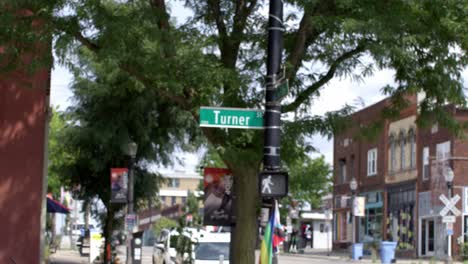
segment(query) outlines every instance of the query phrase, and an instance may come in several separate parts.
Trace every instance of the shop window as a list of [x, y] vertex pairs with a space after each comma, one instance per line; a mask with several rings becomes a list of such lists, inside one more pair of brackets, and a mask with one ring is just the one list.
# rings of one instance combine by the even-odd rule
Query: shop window
[[373, 148], [368, 151], [367, 170], [367, 175], [369, 176], [373, 176], [377, 174], [377, 148]]

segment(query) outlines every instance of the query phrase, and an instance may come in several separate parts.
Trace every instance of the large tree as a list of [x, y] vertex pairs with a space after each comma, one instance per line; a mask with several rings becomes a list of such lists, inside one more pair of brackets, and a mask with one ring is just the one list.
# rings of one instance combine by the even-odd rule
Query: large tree
[[[61, 62], [72, 66], [80, 48], [92, 54], [93, 60], [112, 68], [122, 77], [122, 82], [129, 80], [136, 83], [139, 90], [144, 91], [182, 113], [188, 113], [193, 119], [185, 124], [191, 129], [197, 120], [199, 106], [262, 107], [264, 93], [262, 88], [263, 82], [266, 40], [266, 17], [263, 12], [267, 6], [267, 1], [249, 0], [185, 0], [185, 5], [193, 11], [193, 17], [185, 25], [177, 26], [172, 22], [168, 5], [165, 0], [103, 1], [41, 1], [40, 5], [32, 1], [20, 1], [7, 4], [8, 8], [29, 8], [37, 18], [44, 22], [44, 28], [55, 37], [55, 48]], [[426, 96], [420, 105], [422, 121], [433, 118], [441, 124], [457, 129], [459, 125], [450, 120], [442, 106], [447, 103], [465, 106], [461, 73], [466, 66], [468, 3], [461, 0], [436, 0], [432, 1], [410, 0], [378, 1], [352, 0], [285, 1], [287, 9], [286, 20], [284, 63], [292, 91], [281, 109], [285, 113], [296, 113], [297, 119], [284, 122], [282, 153], [286, 160], [302, 149], [309, 149], [306, 137], [318, 132], [328, 133], [337, 128], [336, 122], [341, 114], [349, 114], [349, 109], [323, 116], [316, 116], [308, 110], [313, 101], [334, 77], [350, 77], [359, 80], [381, 69], [393, 69], [395, 86], [387, 86], [382, 91], [395, 99], [383, 118], [394, 116], [397, 109], [405, 106], [403, 94], [425, 92]], [[235, 264], [254, 264], [257, 205], [257, 174], [261, 166], [263, 133], [256, 131], [203, 128], [201, 132], [207, 141], [216, 149], [226, 165], [232, 170], [237, 181], [235, 186], [238, 200], [236, 204], [237, 225], [234, 243]], [[21, 21], [15, 21], [17, 26], [0, 32], [0, 40], [29, 39], [21, 30]], [[12, 17], [2, 12], [0, 20], [3, 25]]]

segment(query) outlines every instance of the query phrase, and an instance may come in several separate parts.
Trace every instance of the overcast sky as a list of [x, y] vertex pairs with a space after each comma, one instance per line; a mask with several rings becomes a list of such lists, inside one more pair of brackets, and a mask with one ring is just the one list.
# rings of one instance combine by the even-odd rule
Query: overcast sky
[[[347, 103], [351, 104], [361, 97], [366, 107], [384, 98], [379, 90], [386, 85], [393, 83], [393, 71], [387, 70], [378, 72], [373, 76], [365, 79], [361, 83], [352, 82], [348, 79], [332, 79], [329, 83], [323, 90], [320, 97], [311, 103], [310, 113], [315, 114], [323, 114], [329, 111], [337, 110]], [[58, 107], [62, 110], [71, 105], [71, 100], [72, 94], [69, 88], [69, 85], [72, 79], [72, 75], [66, 68], [56, 65], [52, 72], [51, 105]], [[333, 142], [319, 136], [312, 137], [313, 144], [320, 151], [312, 156], [324, 155], [328, 163], [332, 164], [333, 156]], [[193, 172], [197, 164], [203, 153], [201, 152], [193, 154], [185, 153], [177, 154], [185, 161], [185, 165], [177, 165], [173, 168], [167, 168], [163, 170], [166, 171], [173, 169], [182, 170]], [[179, 22], [184, 21], [190, 15], [190, 11], [182, 7], [180, 2], [173, 2], [172, 13]], [[465, 88], [468, 77], [468, 70], [465, 70], [463, 74], [465, 81]]]

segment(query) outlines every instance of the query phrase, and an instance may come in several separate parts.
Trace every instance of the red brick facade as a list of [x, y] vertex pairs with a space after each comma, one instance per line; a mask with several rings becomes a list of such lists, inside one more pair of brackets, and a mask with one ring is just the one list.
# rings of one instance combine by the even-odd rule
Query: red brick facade
[[[465, 186], [468, 186], [468, 177], [463, 177], [468, 171], [468, 140], [455, 138], [448, 129], [438, 127], [421, 129], [415, 127], [417, 114], [417, 96], [407, 97], [411, 103], [405, 110], [401, 111], [398, 118], [382, 122], [382, 129], [374, 139], [370, 140], [359, 138], [359, 128], [381, 119], [381, 110], [391, 102], [387, 99], [375, 104], [355, 113], [351, 117], [353, 126], [346, 131], [334, 137], [334, 206], [335, 218], [334, 229], [338, 234], [334, 234], [334, 248], [343, 248], [348, 246], [351, 241], [350, 234], [342, 231], [346, 228], [350, 229], [349, 218], [350, 203], [344, 204], [343, 197], [350, 199], [351, 195], [349, 184], [350, 179], [354, 177], [358, 183], [356, 195], [365, 196], [367, 201], [372, 197], [381, 197], [381, 200], [373, 198], [366, 210], [366, 217], [355, 221], [356, 238], [358, 242], [364, 241], [369, 228], [369, 222], [374, 225], [377, 218], [381, 225], [381, 240], [391, 240], [393, 236], [398, 235], [399, 246], [398, 255], [410, 256], [429, 255], [430, 248], [437, 255], [435, 247], [444, 248], [440, 237], [438, 243], [430, 246], [422, 239], [422, 232], [426, 232], [426, 226], [442, 220], [437, 215], [441, 205], [437, 197], [442, 193], [446, 193], [447, 189], [442, 188], [447, 185], [438, 178], [438, 194], [434, 189], [435, 169], [434, 164], [437, 154], [437, 145], [446, 142], [450, 145], [450, 159], [449, 164], [453, 169], [455, 175], [454, 184], [454, 194], [462, 195]], [[391, 131], [403, 125], [407, 125], [406, 131], [413, 130], [414, 136], [411, 145], [414, 150], [407, 151], [409, 137], [405, 137], [401, 154], [401, 167], [394, 170], [395, 148], [395, 143], [391, 144], [390, 137], [395, 133]], [[459, 248], [457, 244], [457, 238], [462, 236], [464, 221], [460, 215], [454, 225], [454, 234], [452, 242], [454, 255], [459, 254]], [[368, 175], [368, 150], [377, 149], [377, 173], [373, 176]], [[423, 148], [428, 146], [431, 165], [425, 168], [430, 170], [428, 179], [423, 179]], [[456, 119], [468, 121], [468, 111], [448, 107]], [[424, 208], [424, 215], [420, 215], [418, 202], [421, 198], [430, 203], [431, 208]], [[411, 165], [403, 163], [405, 155], [411, 155]], [[398, 224], [397, 233], [389, 229]], [[342, 168], [346, 169], [346, 179], [343, 179]], [[429, 198], [420, 197], [420, 193], [426, 193]], [[458, 202], [457, 208], [462, 211], [462, 203]], [[438, 228], [441, 232], [445, 226], [440, 223]], [[344, 217], [348, 217], [346, 222], [339, 220]], [[368, 216], [369, 212], [378, 216]], [[408, 124], [414, 123], [414, 128]]]

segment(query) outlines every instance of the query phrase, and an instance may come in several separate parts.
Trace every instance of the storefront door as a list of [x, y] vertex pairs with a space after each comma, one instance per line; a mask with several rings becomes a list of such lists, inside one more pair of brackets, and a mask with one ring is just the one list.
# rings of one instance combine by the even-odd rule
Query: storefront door
[[435, 243], [435, 223], [434, 219], [424, 219], [422, 220], [421, 233], [421, 254], [425, 256], [432, 256], [434, 255]]

